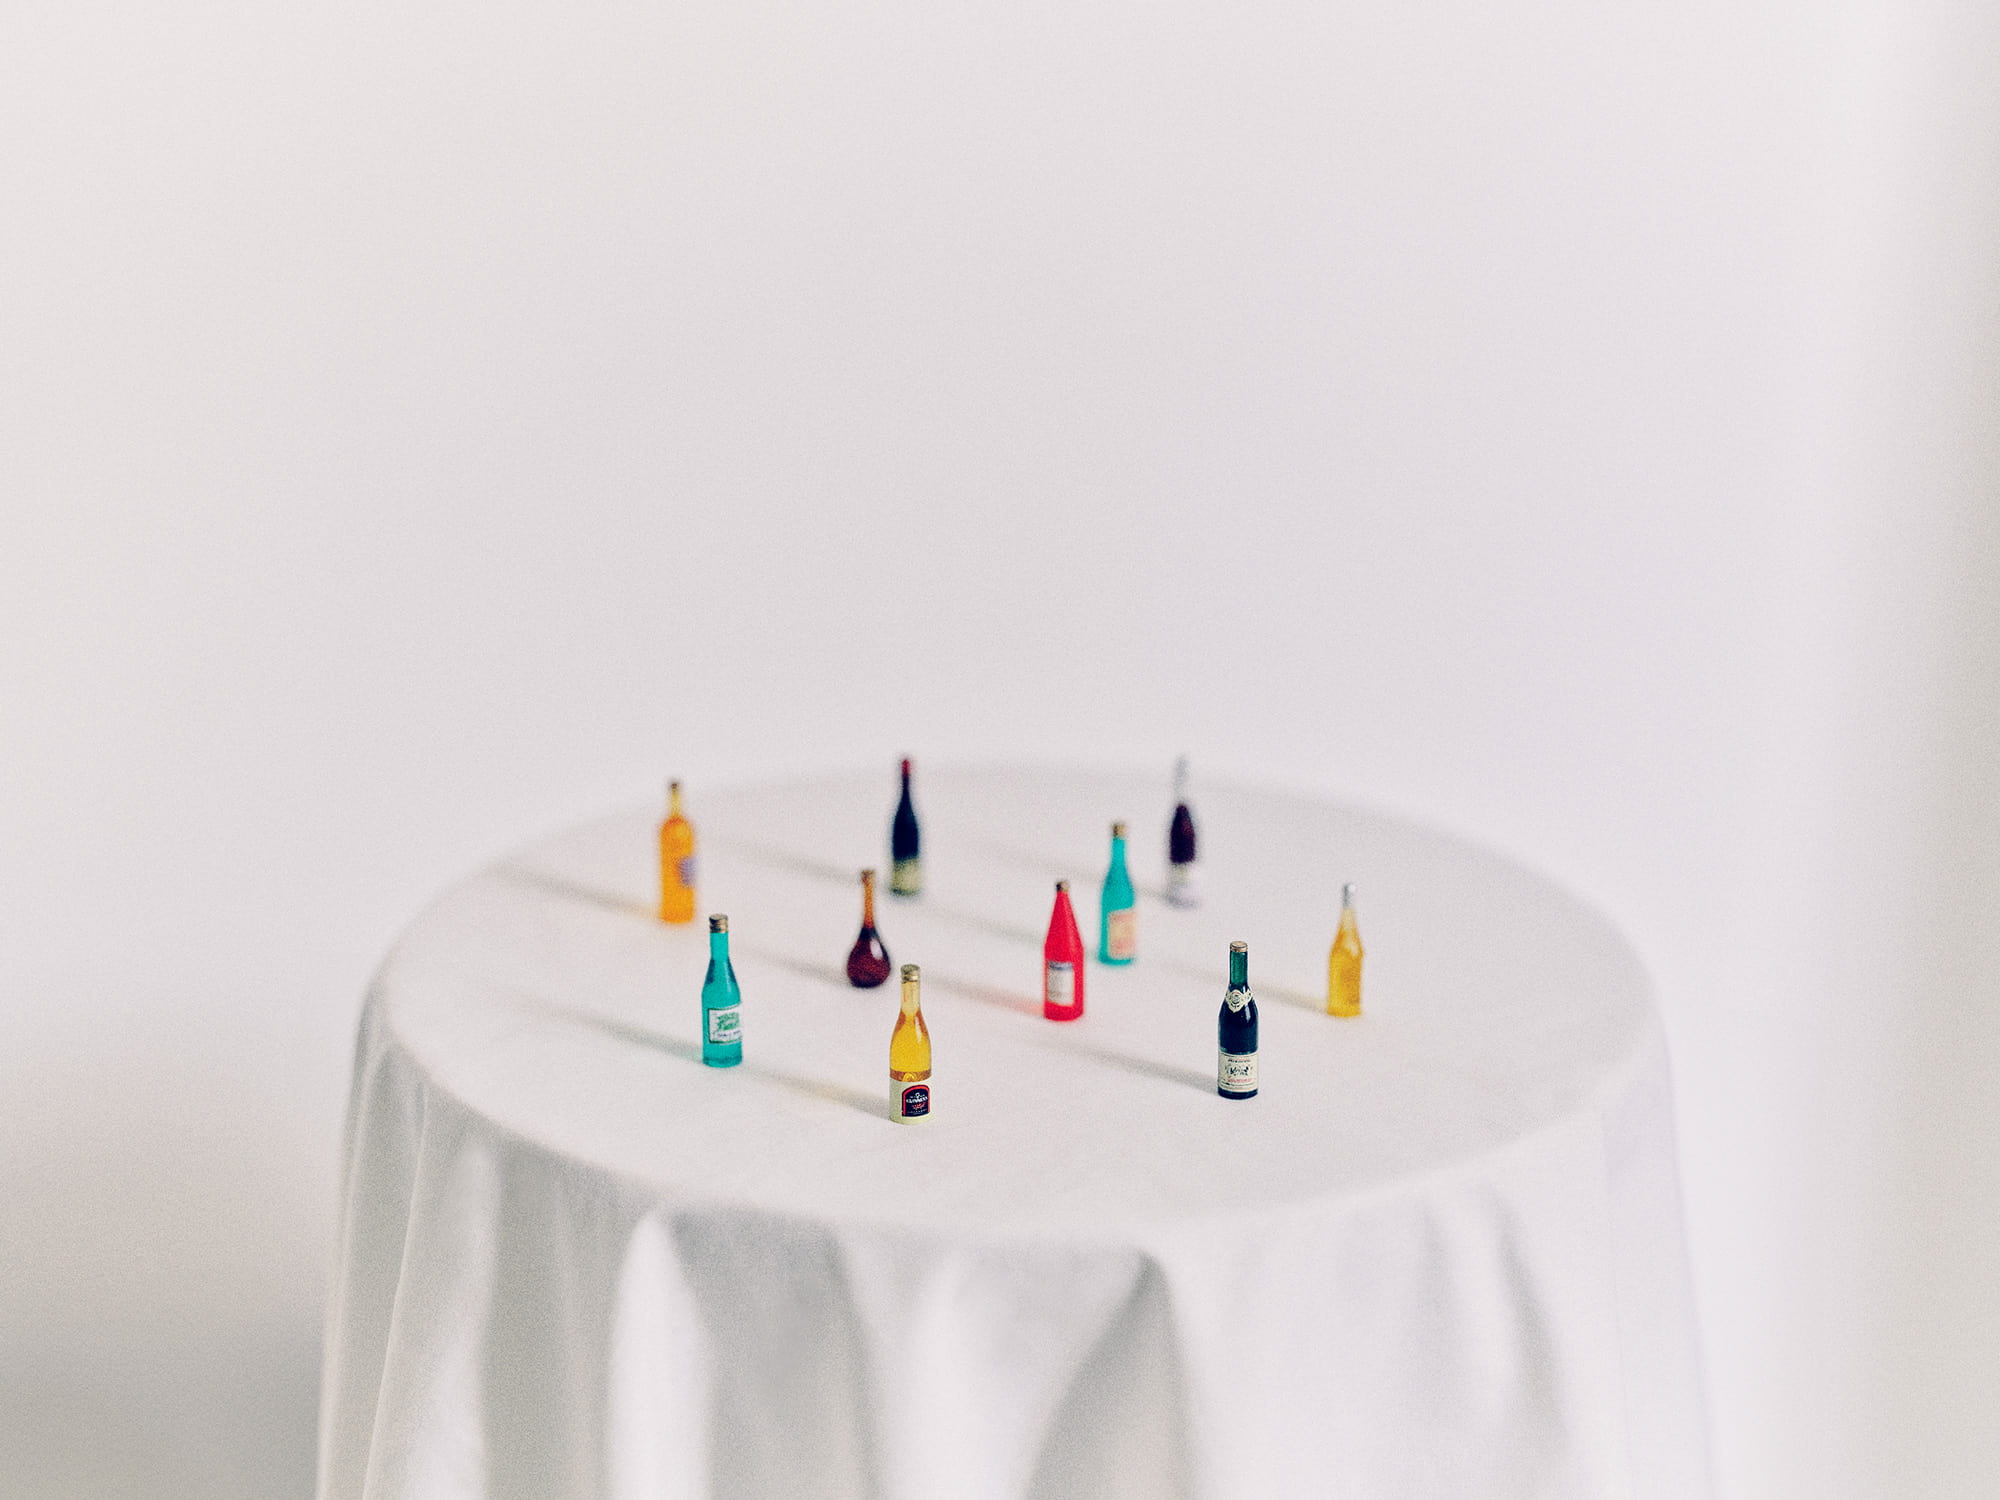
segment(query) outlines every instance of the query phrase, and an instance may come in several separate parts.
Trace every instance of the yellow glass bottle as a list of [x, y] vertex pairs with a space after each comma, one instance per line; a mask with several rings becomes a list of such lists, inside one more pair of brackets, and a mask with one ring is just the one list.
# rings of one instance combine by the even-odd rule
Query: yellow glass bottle
[[1329, 954], [1327, 1014], [1341, 1017], [1356, 1017], [1362, 1014], [1361, 980], [1364, 951], [1359, 933], [1354, 905], [1355, 885], [1349, 882], [1343, 886], [1341, 912], [1338, 929]]
[[932, 1058], [930, 1037], [920, 1007], [920, 966], [906, 963], [901, 970], [902, 992], [901, 1007], [890, 1042], [890, 1069], [896, 1117], [906, 1123], [930, 1118], [931, 1111], [931, 1088]]
[[694, 829], [683, 813], [680, 782], [670, 781], [668, 813], [659, 830], [660, 868], [660, 893], [659, 916], [664, 923], [685, 924], [693, 920], [696, 910], [696, 839]]

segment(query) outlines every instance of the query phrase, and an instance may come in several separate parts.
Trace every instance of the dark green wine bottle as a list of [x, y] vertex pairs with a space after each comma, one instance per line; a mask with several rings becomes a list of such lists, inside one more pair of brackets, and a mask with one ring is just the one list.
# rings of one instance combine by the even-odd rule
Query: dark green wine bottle
[[1259, 1086], [1257, 1005], [1247, 983], [1247, 944], [1238, 940], [1230, 945], [1230, 978], [1218, 1020], [1219, 1051], [1217, 1081], [1218, 1093], [1225, 1099], [1246, 1099], [1256, 1096]]
[[890, 892], [898, 896], [915, 896], [921, 893], [922, 879], [920, 831], [911, 793], [911, 761], [905, 758], [901, 763], [901, 792], [892, 822]]

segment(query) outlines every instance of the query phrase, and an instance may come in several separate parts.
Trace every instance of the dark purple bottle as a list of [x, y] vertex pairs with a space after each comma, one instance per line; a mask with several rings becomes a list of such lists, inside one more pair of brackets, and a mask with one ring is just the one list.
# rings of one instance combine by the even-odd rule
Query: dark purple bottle
[[875, 927], [874, 888], [875, 872], [871, 869], [861, 872], [863, 895], [863, 912], [861, 929], [847, 959], [846, 971], [851, 983], [857, 988], [874, 988], [885, 982], [892, 969], [891, 959]]
[[1186, 789], [1188, 766], [1186, 756], [1176, 762], [1174, 783], [1176, 803], [1169, 830], [1167, 899], [1170, 904], [1181, 907], [1192, 907], [1200, 904], [1196, 877], [1197, 843], [1195, 826], [1188, 803]]

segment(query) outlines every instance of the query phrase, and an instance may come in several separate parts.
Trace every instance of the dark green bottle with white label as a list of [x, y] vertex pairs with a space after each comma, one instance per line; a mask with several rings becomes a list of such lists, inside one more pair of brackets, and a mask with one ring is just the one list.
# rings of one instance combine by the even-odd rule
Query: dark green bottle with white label
[[1229, 986], [1218, 1017], [1218, 1093], [1225, 1099], [1248, 1099], [1256, 1096], [1259, 1087], [1257, 1006], [1247, 982], [1247, 943], [1231, 942]]
[[702, 1059], [708, 1066], [729, 1067], [739, 1065], [742, 1059], [741, 994], [729, 955], [728, 920], [725, 915], [712, 915], [709, 920], [711, 954], [702, 991]]

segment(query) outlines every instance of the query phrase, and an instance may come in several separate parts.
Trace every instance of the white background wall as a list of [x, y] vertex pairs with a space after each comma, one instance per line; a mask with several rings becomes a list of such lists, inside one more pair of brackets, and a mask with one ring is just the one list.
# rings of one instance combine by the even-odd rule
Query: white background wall
[[1598, 5], [1013, 3], [302, 6], [15, 2], [0, 11], [0, 1365], [0, 1495], [290, 1496], [308, 1490], [316, 1342], [351, 1028], [367, 973], [399, 924], [456, 872], [535, 831], [654, 793], [670, 770], [701, 786], [826, 763], [1016, 754], [1197, 765], [1412, 811], [1516, 849], [1612, 909], [1654, 963], [1676, 1053], [1691, 1226], [1728, 1500], [1988, 1495], [2000, 1462], [1996, 902], [2000, 902], [2000, 602], [1995, 396], [1997, 35], [1978, 7], [1697, 3], [1631, 15]]

